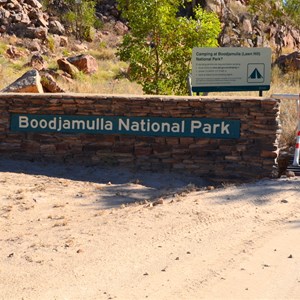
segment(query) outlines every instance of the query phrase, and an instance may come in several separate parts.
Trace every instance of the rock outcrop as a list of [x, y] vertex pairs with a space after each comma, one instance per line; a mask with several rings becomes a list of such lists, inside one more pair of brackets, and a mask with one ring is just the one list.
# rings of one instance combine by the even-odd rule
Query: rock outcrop
[[6, 54], [7, 54], [9, 58], [14, 59], [18, 59], [20, 58], [28, 55], [28, 50], [23, 50], [14, 46], [10, 45], [6, 52]]
[[295, 52], [285, 55], [283, 55], [279, 56], [277, 60], [276, 59], [275, 64], [277, 64], [281, 70], [285, 72], [292, 71], [296, 71], [300, 70], [300, 51], [295, 51]]
[[65, 32], [63, 25], [57, 20], [53, 18], [50, 18], [48, 14], [42, 10], [42, 4], [37, 0], [0, 0], [0, 33], [14, 34], [15, 35], [22, 38], [28, 38], [33, 39], [35, 38], [44, 40], [47, 37], [48, 33], [63, 35]]
[[98, 69], [98, 65], [96, 60], [93, 56], [86, 54], [82, 54], [80, 55], [67, 58], [67, 61], [78, 68], [81, 71], [87, 74], [91, 74], [95, 73]]
[[15, 81], [11, 84], [2, 90], [0, 92], [5, 93], [42, 93], [47, 92], [56, 93], [60, 93], [65, 92], [58, 84], [52, 76], [45, 71], [42, 71], [41, 74], [35, 69], [31, 69], [33, 70], [28, 71]]
[[55, 80], [53, 76], [46, 72], [41, 72], [41, 83], [45, 92], [48, 93], [63, 93], [65, 92], [58, 84]]
[[37, 70], [30, 70], [7, 87], [2, 90], [1, 92], [6, 93], [43, 93], [44, 91], [40, 81], [41, 81], [41, 78]]
[[72, 79], [73, 77], [74, 79], [79, 72], [79, 69], [68, 61], [66, 58], [60, 58], [62, 59], [58, 59], [57, 62], [60, 70], [61, 70], [71, 75]]
[[29, 64], [32, 68], [38, 70], [38, 71], [46, 69], [47, 64], [46, 63], [44, 60], [44, 59], [41, 55], [37, 54], [36, 54], [34, 55], [33, 55]]
[[288, 49], [299, 49], [300, 45], [300, 32], [290, 26], [277, 24], [273, 22], [271, 23], [264, 23], [259, 20], [258, 16], [249, 12], [248, 5], [248, 1], [238, 0], [239, 1], [225, 0], [206, 0], [203, 7], [209, 11], [214, 11], [219, 15], [222, 25], [222, 32], [219, 39], [220, 45], [224, 47], [235, 46], [240, 47], [271, 47], [279, 53], [285, 48]]
[[[211, 11], [217, 13], [222, 23], [222, 32], [219, 39], [220, 45], [224, 47], [229, 46], [258, 47], [264, 47], [269, 46], [275, 49], [277, 48], [280, 50], [284, 48], [289, 49], [300, 49], [300, 32], [294, 28], [287, 26], [272, 23], [266, 24], [258, 20], [258, 16], [254, 14], [249, 13], [248, 6], [249, 0], [192, 0], [186, 3], [186, 9], [180, 12], [183, 15], [191, 16], [193, 7], [199, 5], [208, 11]], [[102, 0], [97, 6], [98, 11], [97, 16], [104, 22], [114, 22], [117, 24], [118, 20], [122, 20], [121, 15], [117, 8], [117, 0]]]

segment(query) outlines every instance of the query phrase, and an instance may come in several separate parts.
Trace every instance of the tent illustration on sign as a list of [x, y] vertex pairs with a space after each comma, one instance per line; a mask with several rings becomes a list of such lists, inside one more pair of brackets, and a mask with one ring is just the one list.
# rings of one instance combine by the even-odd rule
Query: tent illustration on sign
[[257, 68], [255, 68], [249, 77], [249, 78], [254, 79], [262, 79], [263, 77], [260, 72], [259, 72]]

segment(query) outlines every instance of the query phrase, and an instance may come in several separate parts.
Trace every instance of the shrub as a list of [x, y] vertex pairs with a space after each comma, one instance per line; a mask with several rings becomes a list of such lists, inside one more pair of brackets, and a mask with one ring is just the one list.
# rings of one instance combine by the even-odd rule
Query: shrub
[[207, 12], [199, 7], [195, 8], [195, 14], [194, 18], [185, 18], [177, 16], [181, 1], [162, 0], [158, 1], [154, 0], [133, 0], [129, 2], [125, 0], [120, 0], [119, 5], [124, 17], [128, 20], [131, 31], [125, 36], [117, 54], [123, 60], [129, 62], [130, 66], [130, 71], [129, 76], [130, 80], [135, 81], [142, 85], [144, 92], [148, 94], [187, 94], [188, 90], [186, 80], [191, 68], [192, 47], [212, 47], [217, 46], [217, 38], [220, 32], [220, 21], [216, 14]]

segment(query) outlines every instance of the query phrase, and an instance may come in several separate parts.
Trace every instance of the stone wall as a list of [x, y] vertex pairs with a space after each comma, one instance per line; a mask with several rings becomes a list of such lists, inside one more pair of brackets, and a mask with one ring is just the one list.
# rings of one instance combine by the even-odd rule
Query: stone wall
[[[279, 102], [273, 99], [248, 97], [249, 98], [225, 97], [187, 97], [133, 96], [66, 94], [0, 94], [0, 150], [1, 156], [18, 159], [42, 160], [80, 164], [95, 164], [124, 165], [134, 168], [148, 170], [167, 170], [192, 173], [196, 175], [218, 180], [235, 179], [251, 179], [274, 176], [277, 168], [276, 159], [278, 154], [277, 141], [280, 132], [279, 117]], [[116, 116], [139, 117], [182, 118], [209, 118], [227, 120], [240, 120], [240, 138], [230, 139], [189, 137], [143, 136], [116, 134], [61, 133], [57, 132], [22, 132], [12, 131], [10, 125], [12, 114], [56, 115], [75, 116]]]

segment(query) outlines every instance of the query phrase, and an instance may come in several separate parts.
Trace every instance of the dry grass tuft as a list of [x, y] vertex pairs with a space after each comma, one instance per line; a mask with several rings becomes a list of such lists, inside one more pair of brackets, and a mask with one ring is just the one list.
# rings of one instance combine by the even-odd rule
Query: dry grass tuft
[[291, 147], [295, 146], [295, 142], [297, 130], [297, 108], [296, 101], [294, 100], [282, 100], [281, 105], [281, 112], [280, 116], [282, 128], [282, 133], [280, 139], [280, 146], [285, 147]]

